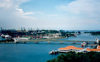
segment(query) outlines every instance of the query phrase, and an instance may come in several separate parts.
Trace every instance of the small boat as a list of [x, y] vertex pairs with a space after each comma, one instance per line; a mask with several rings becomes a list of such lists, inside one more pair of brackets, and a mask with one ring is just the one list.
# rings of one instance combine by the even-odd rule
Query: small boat
[[58, 54], [58, 51], [57, 50], [53, 50], [48, 53], [50, 54]]
[[17, 38], [13, 38], [15, 43], [18, 42], [24, 41], [28, 41], [30, 39], [28, 38], [23, 37], [19, 37]]

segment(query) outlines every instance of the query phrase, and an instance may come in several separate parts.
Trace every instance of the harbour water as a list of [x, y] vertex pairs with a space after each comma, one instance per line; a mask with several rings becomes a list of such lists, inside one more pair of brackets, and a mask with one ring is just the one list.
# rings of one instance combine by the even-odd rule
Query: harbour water
[[4, 38], [0, 37], [0, 40], [6, 40]]
[[78, 37], [71, 37], [67, 39], [70, 40], [79, 40], [82, 41], [80, 40], [87, 41], [96, 41], [97, 38], [100, 39], [100, 35], [96, 35], [86, 34], [82, 34], [80, 35], [76, 36]]
[[[33, 43], [21, 44], [6, 44], [4, 43], [0, 44], [0, 62], [45, 62], [50, 59], [57, 57], [57, 55], [51, 55], [47, 54], [52, 50], [55, 50], [59, 48], [64, 47], [71, 45], [78, 47], [81, 47], [81, 42], [79, 42], [75, 44], [74, 44], [71, 42], [64, 42], [62, 45], [60, 42], [54, 41], [56, 42], [47, 43], [49, 42], [40, 42], [37, 44]], [[65, 40], [95, 40], [95, 38], [100, 38], [100, 36], [93, 36], [89, 34], [84, 34], [80, 35], [76, 37], [72, 37], [67, 39], [68, 38], [62, 39]]]
[[[48, 60], [56, 57], [56, 55], [51, 55], [47, 54], [49, 53], [49, 51], [57, 49], [61, 47], [65, 47], [71, 44], [57, 44], [53, 43], [55, 44], [51, 43], [53, 44], [41, 43], [39, 44], [0, 44], [0, 62], [46, 62]], [[75, 46], [80, 46], [78, 45], [77, 45]]]

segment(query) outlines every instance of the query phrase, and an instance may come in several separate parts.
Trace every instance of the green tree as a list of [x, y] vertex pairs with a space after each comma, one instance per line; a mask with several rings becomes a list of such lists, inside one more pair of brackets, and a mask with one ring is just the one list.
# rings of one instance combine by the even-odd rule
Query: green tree
[[57, 58], [50, 60], [46, 61], [49, 62], [100, 62], [100, 53], [98, 52], [94, 52], [80, 53], [71, 52], [63, 54], [62, 54], [57, 57]]

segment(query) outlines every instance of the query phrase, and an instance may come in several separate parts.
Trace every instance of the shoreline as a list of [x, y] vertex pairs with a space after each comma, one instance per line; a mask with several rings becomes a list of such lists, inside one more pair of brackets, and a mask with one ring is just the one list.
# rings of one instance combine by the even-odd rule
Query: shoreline
[[24, 40], [15, 42], [13, 41], [5, 41], [7, 40], [3, 41], [5, 40], [1, 41], [0, 42], [1, 43], [23, 43], [32, 42], [36, 43], [43, 42], [49, 42], [47, 43], [54, 42], [58, 42], [62, 43], [67, 42], [94, 42], [96, 41], [91, 41], [79, 40], [62, 40], [65, 38], [55, 38], [57, 39], [53, 38], [51, 39], [39, 39], [27, 40], [26, 41]]

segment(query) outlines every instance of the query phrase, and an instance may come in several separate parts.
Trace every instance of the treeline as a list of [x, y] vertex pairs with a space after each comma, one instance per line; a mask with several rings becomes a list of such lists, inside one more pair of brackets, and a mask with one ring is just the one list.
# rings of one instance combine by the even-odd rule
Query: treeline
[[84, 32], [86, 33], [90, 33], [92, 35], [100, 35], [100, 31], [95, 31], [97, 32]]
[[59, 55], [57, 58], [50, 60], [46, 61], [49, 62], [100, 62], [100, 52], [94, 52], [80, 53], [70, 52], [68, 53]]
[[1, 30], [0, 33], [5, 34], [12, 35], [10, 36], [21, 35], [19, 36], [24, 35], [29, 35], [42, 34], [55, 33], [59, 33], [59, 31], [55, 30], [27, 30], [29, 31], [25, 30]]
[[100, 35], [100, 31], [96, 32], [91, 32], [92, 35]]
[[[28, 36], [32, 35], [36, 36], [37, 35], [43, 35], [48, 34], [46, 35], [51, 34], [60, 33], [62, 35], [60, 36], [66, 37], [75, 36], [76, 31], [75, 33], [74, 31], [69, 32], [71, 31], [59, 30], [28, 30], [22, 29], [24, 30], [1, 30], [0, 33], [2, 34], [9, 35], [13, 37], [20, 36], [28, 35]], [[77, 33], [79, 33], [80, 34], [79, 30]]]

